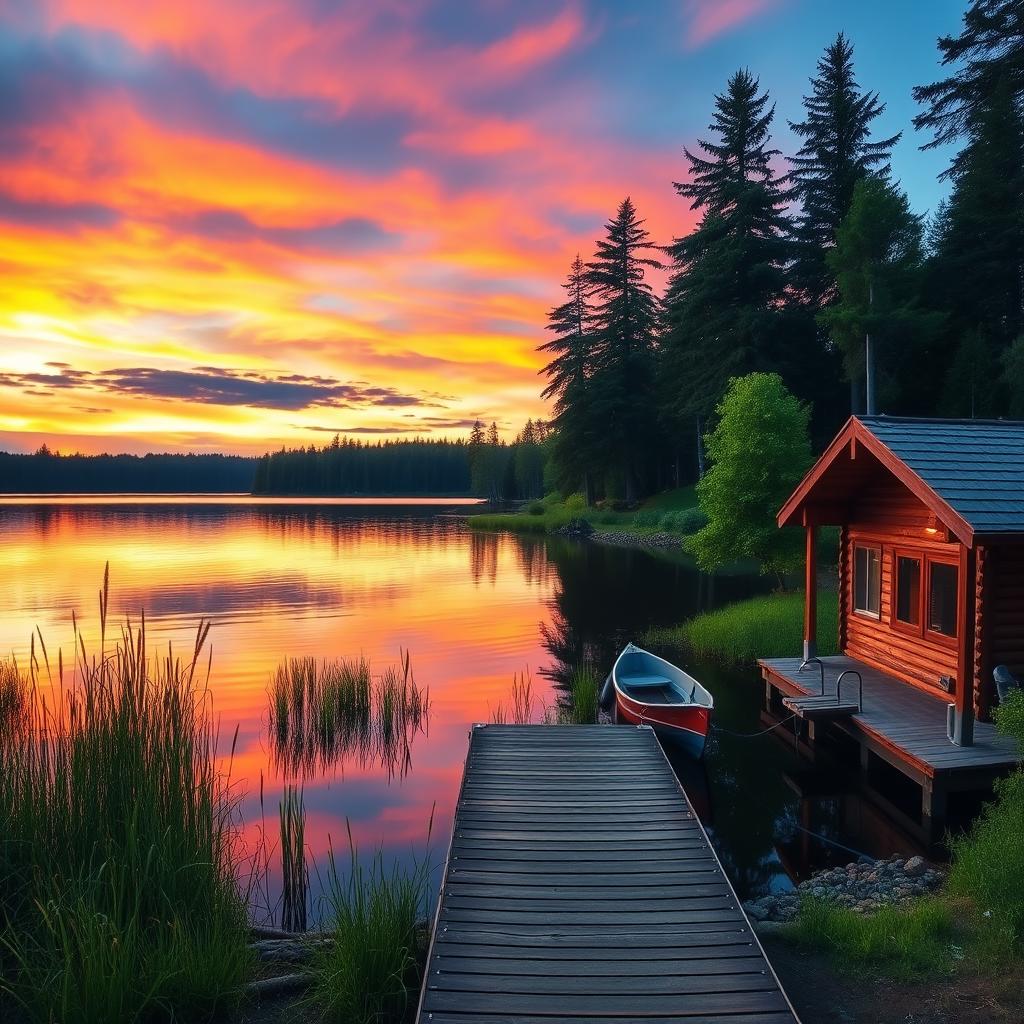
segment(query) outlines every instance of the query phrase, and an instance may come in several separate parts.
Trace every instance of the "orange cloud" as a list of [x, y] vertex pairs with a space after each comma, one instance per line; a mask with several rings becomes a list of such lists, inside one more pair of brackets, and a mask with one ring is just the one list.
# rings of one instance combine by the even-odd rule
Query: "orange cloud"
[[686, 0], [684, 11], [687, 21], [685, 44], [688, 49], [696, 49], [714, 38], [780, 6], [786, 0]]

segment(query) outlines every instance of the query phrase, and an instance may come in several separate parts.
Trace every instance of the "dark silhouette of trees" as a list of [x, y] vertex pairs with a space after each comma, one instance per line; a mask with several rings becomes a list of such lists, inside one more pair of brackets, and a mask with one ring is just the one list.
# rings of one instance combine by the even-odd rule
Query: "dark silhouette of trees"
[[246, 457], [215, 454], [148, 454], [141, 456], [127, 454], [90, 456], [80, 454], [62, 455], [54, 452], [44, 444], [35, 454], [0, 453], [0, 493], [248, 493], [252, 487], [257, 460]]

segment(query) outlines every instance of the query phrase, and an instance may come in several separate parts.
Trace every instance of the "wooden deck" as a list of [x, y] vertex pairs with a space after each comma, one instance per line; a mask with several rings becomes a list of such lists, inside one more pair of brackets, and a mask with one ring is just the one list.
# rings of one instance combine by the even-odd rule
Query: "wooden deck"
[[613, 1021], [623, 1024], [676, 1021], [709, 1024], [793, 1024], [797, 1020], [703, 831], [650, 728], [599, 726], [488, 726], [472, 730], [419, 1009], [419, 1020], [431, 1024], [546, 1024]]

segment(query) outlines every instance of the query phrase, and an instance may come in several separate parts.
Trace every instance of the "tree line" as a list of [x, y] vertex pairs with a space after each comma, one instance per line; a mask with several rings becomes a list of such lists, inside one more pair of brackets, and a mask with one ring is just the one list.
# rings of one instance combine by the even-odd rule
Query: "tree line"
[[44, 444], [35, 454], [0, 453], [0, 493], [248, 493], [252, 486], [256, 462], [253, 458], [216, 454], [148, 454], [141, 456], [126, 454], [109, 455], [58, 454]]
[[[703, 473], [703, 437], [730, 380], [755, 372], [778, 373], [791, 393], [813, 408], [812, 432], [819, 447], [851, 412], [955, 416], [1024, 416], [1024, 5], [1018, 0], [972, 0], [959, 33], [938, 42], [946, 77], [913, 90], [922, 109], [913, 126], [930, 134], [923, 149], [953, 143], [960, 146], [942, 177], [951, 182], [950, 196], [927, 220], [912, 211], [907, 195], [891, 175], [890, 154], [903, 133], [879, 138], [874, 128], [886, 105], [857, 81], [852, 43], [841, 33], [819, 59], [799, 119], [788, 122], [801, 144], [787, 159], [771, 145], [775, 107], [753, 73], [741, 68], [716, 97], [708, 136], [683, 153], [689, 174], [673, 188], [700, 217], [693, 232], [664, 244], [654, 244], [630, 198], [621, 203], [588, 262], [576, 256], [564, 285], [566, 299], [549, 313], [545, 397], [554, 401], [551, 435], [552, 478], [562, 490], [633, 501], [641, 492], [691, 480]], [[670, 271], [664, 293], [656, 295], [647, 277], [654, 267]]]
[[497, 501], [540, 496], [544, 492], [545, 425], [530, 420], [510, 445], [500, 438], [496, 424], [475, 423], [468, 439], [414, 439], [367, 442], [338, 435], [327, 445], [285, 449], [260, 457], [255, 466], [254, 494], [363, 495], [477, 495]]

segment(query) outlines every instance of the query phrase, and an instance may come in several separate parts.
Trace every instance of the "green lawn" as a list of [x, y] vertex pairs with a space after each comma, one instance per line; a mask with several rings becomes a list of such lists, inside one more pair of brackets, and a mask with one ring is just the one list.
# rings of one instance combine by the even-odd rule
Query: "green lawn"
[[[789, 657], [801, 649], [803, 632], [804, 596], [802, 592], [764, 595], [738, 602], [697, 616], [675, 627], [653, 629], [645, 636], [648, 643], [682, 646], [700, 659], [730, 663], [750, 662], [760, 657]], [[819, 593], [818, 606], [818, 649], [824, 655], [837, 653], [838, 601], [836, 593]]]

